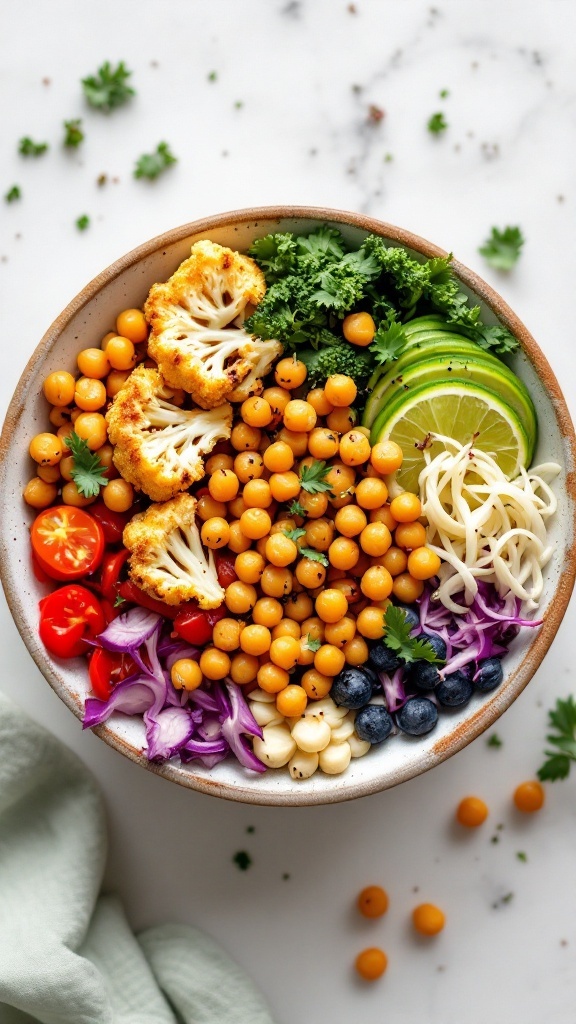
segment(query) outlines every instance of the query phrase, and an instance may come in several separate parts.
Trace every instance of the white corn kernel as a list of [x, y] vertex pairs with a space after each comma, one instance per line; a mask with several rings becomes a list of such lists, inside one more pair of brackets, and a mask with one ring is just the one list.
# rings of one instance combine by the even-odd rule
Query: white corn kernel
[[347, 708], [338, 706], [329, 696], [317, 701], [310, 701], [303, 715], [313, 715], [322, 718], [332, 727], [336, 727], [340, 721], [348, 712]]
[[269, 725], [280, 724], [284, 722], [284, 716], [278, 711], [275, 703], [265, 703], [257, 701], [250, 705], [250, 709], [258, 725], [264, 727]]
[[371, 744], [369, 742], [359, 738], [355, 732], [354, 732], [347, 741], [351, 750], [351, 756], [354, 758], [361, 757], [368, 753], [371, 748]]
[[351, 750], [349, 742], [344, 742], [336, 744], [331, 743], [319, 753], [319, 766], [324, 773], [334, 775], [344, 772], [350, 763], [351, 757]]
[[276, 694], [267, 692], [259, 688], [257, 688], [250, 692], [248, 699], [250, 702], [254, 701], [264, 703], [270, 703], [275, 702]]
[[355, 713], [350, 711], [344, 718], [340, 720], [340, 724], [336, 728], [332, 728], [331, 739], [331, 743], [341, 743], [349, 739], [350, 736], [354, 733]]
[[310, 778], [318, 768], [319, 756], [317, 752], [309, 752], [297, 750], [291, 759], [288, 766], [290, 774], [294, 779], [299, 780]]
[[269, 725], [263, 728], [263, 738], [254, 737], [253, 748], [255, 754], [267, 767], [280, 768], [287, 764], [296, 750], [296, 742], [292, 737], [286, 725]]
[[292, 737], [300, 749], [306, 752], [317, 752], [322, 750], [329, 744], [331, 736], [331, 729], [327, 722], [320, 718], [308, 716], [300, 719], [294, 726], [292, 730]]

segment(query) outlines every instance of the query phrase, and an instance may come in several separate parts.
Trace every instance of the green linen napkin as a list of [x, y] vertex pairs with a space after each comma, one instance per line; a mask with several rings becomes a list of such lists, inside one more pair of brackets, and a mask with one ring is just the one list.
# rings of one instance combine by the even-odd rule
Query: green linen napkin
[[106, 854], [106, 833], [103, 803], [95, 781], [80, 759], [0, 694], [0, 1024], [239, 1024], [273, 1024], [272, 1017], [256, 987], [216, 943], [195, 928], [173, 925], [154, 927], [134, 937], [117, 897], [99, 895]]

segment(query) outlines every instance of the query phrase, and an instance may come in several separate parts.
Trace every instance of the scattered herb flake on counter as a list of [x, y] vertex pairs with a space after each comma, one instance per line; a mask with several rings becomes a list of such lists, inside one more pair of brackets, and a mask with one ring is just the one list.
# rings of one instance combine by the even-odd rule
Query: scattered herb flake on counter
[[41, 143], [36, 143], [29, 137], [24, 137], [19, 140], [18, 150], [21, 155], [38, 157], [48, 150], [48, 143], [45, 142]]
[[81, 128], [81, 119], [74, 119], [64, 122], [65, 135], [63, 143], [65, 147], [72, 148], [76, 148], [84, 139], [84, 134]]
[[85, 96], [89, 104], [98, 109], [108, 112], [124, 104], [135, 94], [135, 90], [126, 84], [132, 73], [127, 69], [123, 61], [119, 62], [115, 69], [110, 62], [106, 61], [98, 70], [96, 74], [85, 78], [81, 80]]
[[207, 78], [209, 82], [213, 82], [217, 81], [218, 76], [216, 71], [211, 71], [207, 76]]
[[443, 88], [439, 93], [440, 98], [444, 99], [448, 97], [449, 95], [449, 90], [445, 88]]
[[503, 747], [503, 742], [497, 733], [493, 733], [486, 741], [486, 745], [491, 748], [497, 749]]
[[549, 726], [556, 731], [547, 736], [547, 742], [553, 745], [555, 749], [545, 751], [546, 760], [537, 772], [538, 778], [542, 781], [554, 781], [565, 778], [569, 775], [572, 761], [576, 761], [576, 704], [571, 694], [566, 700], [558, 699], [555, 708], [549, 712]]
[[6, 202], [11, 203], [17, 200], [19, 200], [22, 196], [21, 188], [17, 185], [13, 185], [4, 196]]
[[430, 118], [427, 124], [427, 128], [430, 133], [434, 135], [438, 135], [444, 132], [449, 127], [442, 112], [435, 112]]
[[239, 851], [232, 857], [233, 861], [237, 866], [239, 870], [244, 871], [248, 870], [252, 863], [252, 860], [249, 854], [245, 851]]
[[78, 230], [83, 231], [87, 229], [90, 223], [90, 219], [87, 214], [82, 214], [75, 222], [76, 226]]
[[488, 264], [495, 269], [505, 271], [511, 270], [518, 260], [525, 241], [520, 228], [516, 226], [507, 226], [503, 230], [493, 227], [490, 235], [478, 251], [485, 259]]
[[70, 472], [80, 494], [88, 498], [94, 497], [99, 494], [100, 486], [106, 486], [108, 480], [105, 474], [106, 468], [97, 454], [90, 450], [86, 441], [73, 430], [66, 440], [75, 464]]
[[160, 142], [156, 148], [155, 152], [148, 154], [144, 154], [138, 159], [133, 173], [135, 178], [146, 178], [150, 180], [154, 180], [170, 166], [177, 162], [177, 158], [173, 156], [166, 142]]
[[527, 862], [528, 858], [526, 853], [522, 851], [518, 851], [516, 854], [517, 859], [522, 862], [525, 863]]

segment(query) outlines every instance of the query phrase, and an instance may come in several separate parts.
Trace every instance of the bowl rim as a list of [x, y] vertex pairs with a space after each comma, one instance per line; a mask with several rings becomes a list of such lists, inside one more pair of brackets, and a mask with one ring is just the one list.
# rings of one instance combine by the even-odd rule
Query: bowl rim
[[[573, 502], [571, 546], [566, 550], [564, 567], [540, 629], [520, 663], [510, 676], [505, 690], [477, 709], [472, 716], [435, 744], [426, 759], [402, 765], [390, 778], [376, 778], [334, 787], [331, 791], [308, 791], [295, 786], [293, 791], [276, 795], [261, 793], [240, 781], [233, 784], [210, 777], [203, 777], [168, 762], [162, 765], [149, 762], [139, 751], [104, 724], [92, 729], [107, 744], [149, 771], [186, 788], [237, 802], [278, 806], [309, 806], [340, 802], [376, 793], [422, 774], [456, 753], [490, 727], [521, 693], [540, 665], [559, 627], [569, 602], [576, 575], [576, 468], [568, 468], [566, 488]], [[446, 250], [407, 230], [364, 214], [322, 207], [281, 205], [239, 209], [201, 218], [169, 230], [136, 247], [115, 261], [90, 281], [71, 301], [52, 323], [36, 346], [23, 371], [8, 407], [0, 438], [0, 487], [3, 480], [13, 432], [23, 411], [29, 382], [38, 365], [55, 346], [61, 334], [71, 321], [103, 288], [139, 262], [164, 247], [176, 244], [188, 237], [239, 224], [269, 222], [271, 226], [285, 220], [298, 219], [342, 224], [376, 234], [428, 257], [446, 257]], [[461, 282], [475, 293], [519, 341], [549, 395], [561, 434], [567, 447], [572, 467], [576, 467], [576, 435], [564, 396], [549, 363], [529, 331], [495, 289], [462, 263], [454, 259], [450, 266]], [[34, 633], [22, 619], [17, 582], [12, 577], [6, 545], [0, 545], [0, 574], [8, 605], [26, 646], [41, 672], [58, 695], [78, 718], [82, 718], [83, 702], [72, 694]], [[0, 529], [5, 514], [0, 510]]]

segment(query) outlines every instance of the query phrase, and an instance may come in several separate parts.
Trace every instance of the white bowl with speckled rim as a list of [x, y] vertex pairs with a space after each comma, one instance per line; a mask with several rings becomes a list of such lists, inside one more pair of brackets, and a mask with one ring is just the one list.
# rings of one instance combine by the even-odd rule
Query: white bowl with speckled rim
[[[522, 348], [509, 362], [531, 391], [538, 415], [540, 435], [534, 463], [554, 459], [563, 468], [555, 486], [560, 505], [549, 532], [557, 554], [547, 569], [541, 610], [545, 621], [539, 629], [522, 631], [505, 658], [505, 680], [498, 690], [486, 696], [475, 695], [465, 709], [442, 713], [434, 731], [420, 738], [397, 735], [362, 758], [353, 760], [344, 775], [330, 776], [317, 772], [311, 779], [296, 783], [285, 770], [270, 770], [262, 775], [250, 772], [230, 758], [209, 771], [194, 762], [183, 766], [176, 758], [162, 765], [151, 764], [143, 754], [144, 734], [142, 720], [116, 715], [94, 730], [109, 746], [152, 772], [188, 788], [232, 800], [268, 805], [307, 805], [337, 802], [363, 796], [397, 785], [435, 766], [468, 744], [496, 721], [530, 681], [554, 638], [572, 592], [576, 569], [576, 509], [575, 494], [576, 440], [568, 409], [554, 374], [532, 336], [496, 292], [472, 272], [454, 260], [452, 267], [465, 289], [481, 306], [486, 323], [502, 322], [518, 339]], [[77, 353], [85, 347], [98, 346], [121, 309], [142, 305], [152, 283], [168, 278], [199, 239], [206, 238], [235, 249], [246, 250], [254, 239], [276, 230], [306, 232], [326, 222], [335, 225], [354, 246], [371, 232], [425, 257], [446, 255], [444, 250], [408, 232], [366, 216], [328, 209], [272, 206], [225, 213], [178, 227], [148, 242], [118, 260], [87, 285], [48, 329], [24, 370], [8, 410], [0, 442], [0, 492], [4, 496], [0, 513], [0, 571], [8, 605], [29, 652], [51, 686], [80, 720], [89, 686], [85, 660], [61, 661], [50, 656], [38, 639], [38, 601], [50, 588], [36, 581], [30, 563], [28, 528], [33, 517], [20, 496], [33, 468], [27, 453], [30, 437], [47, 426], [47, 411], [41, 384], [48, 373], [62, 367], [75, 371]]]

